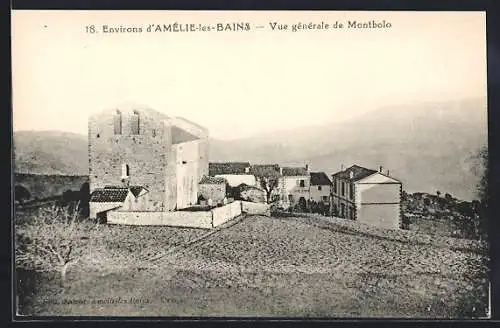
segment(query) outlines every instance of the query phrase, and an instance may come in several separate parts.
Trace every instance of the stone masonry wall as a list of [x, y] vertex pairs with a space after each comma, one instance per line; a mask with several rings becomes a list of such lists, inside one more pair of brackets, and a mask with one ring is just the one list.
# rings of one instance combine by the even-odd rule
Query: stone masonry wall
[[161, 116], [156, 117], [150, 112], [146, 113], [139, 110], [140, 135], [132, 135], [130, 126], [132, 111], [122, 111], [122, 135], [114, 135], [114, 115], [117, 110], [109, 110], [93, 116], [89, 119], [89, 164], [90, 186], [91, 193], [95, 188], [101, 188], [107, 185], [122, 185], [121, 177], [122, 173], [122, 164], [127, 164], [129, 168], [130, 184], [144, 186], [149, 192], [149, 200], [146, 211], [160, 211], [164, 209], [165, 205], [167, 159], [171, 151], [171, 139], [170, 126], [164, 123]]

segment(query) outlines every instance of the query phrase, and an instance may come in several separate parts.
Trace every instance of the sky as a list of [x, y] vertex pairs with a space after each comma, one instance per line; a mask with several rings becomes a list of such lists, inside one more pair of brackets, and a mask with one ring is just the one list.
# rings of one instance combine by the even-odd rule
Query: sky
[[[170, 116], [182, 116], [208, 128], [212, 137], [222, 139], [234, 139], [272, 131], [342, 121], [385, 106], [409, 104], [419, 101], [443, 101], [486, 96], [486, 33], [485, 12], [255, 12], [66, 11], [12, 11], [13, 130], [56, 130], [86, 134], [88, 115], [129, 102], [145, 104]], [[167, 24], [176, 22], [214, 26], [218, 23], [250, 22], [251, 31], [134, 33], [103, 33], [102, 26], [146, 27], [151, 24]], [[365, 29], [291, 30], [292, 25], [299, 23], [346, 23], [350, 21], [367, 22], [372, 20], [389, 23], [391, 28]], [[287, 30], [276, 31], [269, 28], [272, 22], [289, 25]], [[99, 34], [84, 33], [88, 25], [96, 25]]]

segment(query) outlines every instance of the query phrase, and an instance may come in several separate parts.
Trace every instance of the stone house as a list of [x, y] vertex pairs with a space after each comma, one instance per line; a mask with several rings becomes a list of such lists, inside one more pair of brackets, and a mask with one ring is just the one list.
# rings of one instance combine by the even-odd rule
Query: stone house
[[[120, 203], [125, 207], [126, 197], [105, 196], [120, 192], [103, 192], [102, 189], [115, 190], [132, 190], [130, 186], [141, 187], [142, 193], [139, 198], [147, 195], [141, 203], [141, 211], [150, 212], [172, 211], [188, 207], [197, 203], [198, 191], [198, 184], [203, 176], [208, 174], [208, 155], [209, 137], [207, 129], [180, 117], [170, 117], [145, 106], [123, 106], [119, 108], [105, 110], [90, 116], [88, 124], [89, 185], [91, 195], [90, 210], [93, 216], [105, 211], [101, 203]], [[95, 199], [105, 199], [100, 202]]]
[[220, 177], [216, 177], [204, 176], [201, 180], [199, 184], [199, 195], [209, 202], [212, 202], [213, 204], [222, 203], [226, 195], [226, 187], [227, 183], [226, 179]]
[[284, 208], [298, 206], [304, 209], [307, 207], [308, 201], [310, 198], [310, 174], [308, 164], [304, 167], [280, 167], [280, 177], [277, 190], [280, 196], [280, 202]]
[[401, 206], [402, 184], [400, 181], [382, 172], [382, 166], [379, 171], [354, 165], [346, 169], [332, 175], [332, 196], [331, 211], [334, 216], [350, 219], [384, 228], [397, 229], [401, 226]]
[[317, 203], [323, 202], [325, 204], [330, 204], [330, 197], [331, 193], [332, 183], [327, 174], [323, 172], [310, 172], [310, 192], [309, 199]]

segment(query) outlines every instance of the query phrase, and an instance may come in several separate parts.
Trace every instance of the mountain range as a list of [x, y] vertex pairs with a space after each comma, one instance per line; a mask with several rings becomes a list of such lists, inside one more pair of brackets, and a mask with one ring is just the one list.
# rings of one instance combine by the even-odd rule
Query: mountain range
[[[324, 171], [329, 175], [353, 164], [375, 169], [381, 166], [392, 176], [402, 181], [405, 190], [409, 192], [419, 191], [433, 193], [438, 190], [442, 193], [449, 193], [460, 199], [471, 200], [475, 198], [476, 187], [479, 177], [475, 169], [478, 163], [473, 158], [480, 148], [487, 145], [487, 120], [486, 99], [467, 99], [459, 101], [439, 102], [425, 102], [414, 104], [381, 108], [343, 122], [322, 124], [298, 129], [285, 129], [276, 121], [276, 132], [229, 140], [210, 139], [210, 162], [231, 161], [248, 161], [255, 164], [270, 163], [292, 166], [309, 164], [312, 171]], [[81, 175], [88, 174], [87, 139], [85, 135], [55, 131], [20, 131], [14, 133], [15, 172], [23, 173]]]

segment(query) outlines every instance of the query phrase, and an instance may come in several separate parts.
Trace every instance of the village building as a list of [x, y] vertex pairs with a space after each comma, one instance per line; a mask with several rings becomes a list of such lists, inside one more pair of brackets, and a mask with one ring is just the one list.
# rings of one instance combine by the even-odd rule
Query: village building
[[209, 175], [213, 177], [218, 177], [226, 179], [230, 187], [236, 187], [241, 184], [245, 184], [251, 186], [255, 186], [257, 182], [255, 176], [250, 173], [250, 169], [251, 165], [247, 162], [223, 162], [219, 163], [211, 162], [209, 164]]
[[90, 209], [92, 216], [97, 216], [111, 210], [139, 210], [145, 212], [165, 212], [185, 208], [197, 203], [199, 191], [199, 182], [204, 175], [208, 175], [208, 147], [209, 137], [207, 129], [180, 117], [170, 117], [152, 109], [142, 106], [133, 107], [125, 106], [107, 110], [92, 115], [89, 120], [88, 131]]
[[392, 177], [387, 173], [383, 173], [381, 166], [379, 171], [354, 165], [346, 169], [332, 175], [332, 196], [331, 211], [333, 215], [343, 218], [355, 220], [364, 223], [390, 229], [398, 229], [401, 224], [401, 205], [402, 183], [398, 180]]
[[331, 193], [332, 183], [327, 174], [323, 172], [310, 172], [310, 192], [309, 199], [314, 202], [319, 203], [321, 202], [325, 204], [330, 204], [330, 197]]
[[226, 196], [227, 192], [226, 187], [227, 183], [226, 179], [219, 177], [204, 176], [201, 180], [199, 184], [199, 194], [201, 198], [207, 201], [207, 204], [222, 204]]
[[308, 200], [310, 200], [310, 174], [308, 164], [304, 167], [280, 167], [280, 177], [277, 190], [280, 196], [280, 201], [283, 207], [287, 208], [291, 207], [298, 206], [302, 209], [307, 209]]

